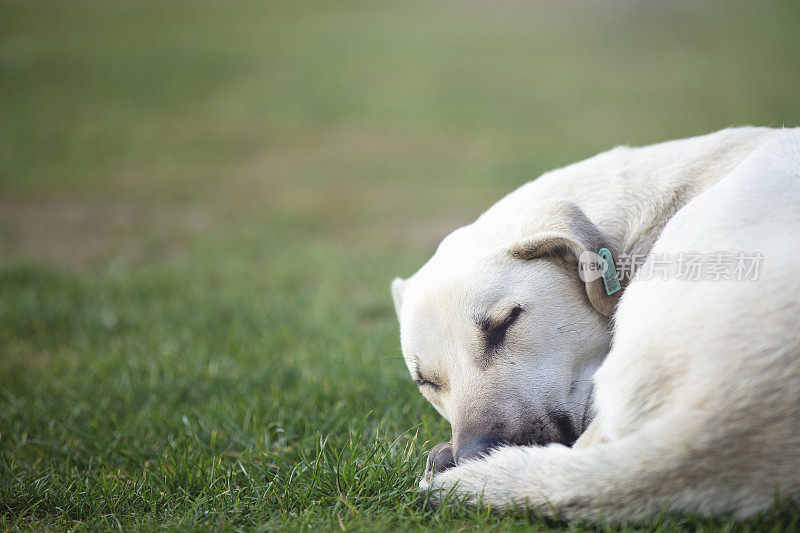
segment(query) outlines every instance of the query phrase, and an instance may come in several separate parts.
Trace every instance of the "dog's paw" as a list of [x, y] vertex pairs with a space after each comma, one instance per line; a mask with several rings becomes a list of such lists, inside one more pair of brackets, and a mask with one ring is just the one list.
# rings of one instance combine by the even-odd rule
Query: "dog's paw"
[[502, 509], [526, 499], [526, 491], [520, 485], [520, 480], [525, 479], [528, 466], [524, 447], [507, 447], [496, 450], [484, 457], [464, 461], [456, 466], [445, 460], [453, 455], [442, 455], [442, 465], [450, 464], [449, 468], [440, 471], [436, 466], [440, 459], [434, 452], [438, 447], [431, 450], [428, 463], [433, 466], [426, 469], [425, 477], [420, 481], [420, 487], [427, 492], [429, 503], [436, 507], [447, 501], [457, 501], [471, 505], [487, 506], [496, 509]]
[[443, 442], [433, 447], [428, 453], [425, 470], [422, 478], [419, 483], [419, 487], [424, 490], [428, 489], [433, 478], [434, 474], [443, 472], [455, 466], [453, 446], [450, 442]]
[[467, 503], [474, 504], [476, 492], [471, 483], [463, 479], [464, 468], [456, 466], [452, 443], [446, 442], [437, 445], [431, 449], [428, 455], [424, 474], [419, 483], [419, 488], [428, 493], [427, 503], [433, 507], [437, 507], [452, 498], [465, 499]]
[[463, 478], [463, 473], [461, 467], [454, 467], [443, 471], [437, 470], [432, 472], [427, 470], [424, 477], [420, 480], [419, 487], [427, 492], [427, 503], [435, 508], [446, 502], [454, 500], [463, 500], [467, 503], [473, 505], [476, 503], [476, 499], [477, 493], [471, 483]]

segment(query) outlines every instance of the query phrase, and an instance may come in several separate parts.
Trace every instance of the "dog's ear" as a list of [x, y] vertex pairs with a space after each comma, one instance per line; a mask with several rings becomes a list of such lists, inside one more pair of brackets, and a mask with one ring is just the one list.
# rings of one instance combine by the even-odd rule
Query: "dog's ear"
[[391, 284], [391, 291], [394, 302], [395, 309], [397, 314], [399, 318], [402, 305], [403, 295], [405, 288], [406, 281], [398, 277], [393, 280]]
[[[594, 223], [590, 221], [579, 207], [571, 202], [561, 201], [547, 206], [538, 212], [536, 218], [540, 222], [535, 225], [539, 231], [531, 227], [532, 235], [516, 243], [508, 251], [514, 257], [525, 261], [550, 258], [564, 260], [569, 268], [573, 268], [585, 283], [587, 297], [595, 309], [605, 316], [612, 316], [622, 291], [611, 289], [612, 294], [608, 294], [599, 263], [602, 259], [598, 255], [599, 250], [606, 249], [614, 259], [618, 259], [616, 248]], [[608, 261], [609, 268], [615, 268], [613, 261]]]

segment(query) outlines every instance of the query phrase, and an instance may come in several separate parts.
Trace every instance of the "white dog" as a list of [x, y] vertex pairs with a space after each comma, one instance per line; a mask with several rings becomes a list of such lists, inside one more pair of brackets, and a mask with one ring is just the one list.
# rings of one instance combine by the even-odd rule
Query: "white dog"
[[[434, 499], [451, 490], [474, 503], [500, 508], [524, 506], [565, 519], [642, 520], [666, 511], [745, 516], [770, 506], [777, 497], [800, 502], [800, 129], [739, 128], [642, 148], [621, 147], [545, 175], [509, 194], [473, 223], [447, 236], [429, 262], [410, 278], [392, 283], [405, 361], [421, 392], [452, 425], [452, 441], [432, 449], [421, 487], [434, 489]], [[598, 261], [596, 253], [605, 248], [616, 263]], [[600, 264], [606, 275], [592, 275], [590, 266]]]

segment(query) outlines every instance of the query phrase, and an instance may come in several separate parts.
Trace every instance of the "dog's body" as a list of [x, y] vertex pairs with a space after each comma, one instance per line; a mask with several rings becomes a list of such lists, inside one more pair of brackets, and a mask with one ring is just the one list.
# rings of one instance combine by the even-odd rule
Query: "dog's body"
[[[742, 517], [769, 506], [779, 497], [800, 501], [800, 130], [741, 128], [642, 148], [619, 148], [545, 175], [508, 195], [472, 224], [447, 236], [431, 260], [409, 280], [393, 282], [404, 356], [423, 393], [452, 424], [454, 442], [437, 446], [421, 486], [449, 490], [495, 508], [524, 505], [558, 517], [616, 520], [646, 519], [666, 510], [711, 514], [730, 512]], [[659, 257], [672, 259], [661, 274], [640, 280], [623, 274], [622, 291], [609, 295], [601, 279], [578, 278], [581, 253], [607, 247], [615, 257], [648, 256], [638, 273], [652, 268]], [[703, 266], [720, 271], [707, 257], [757, 257], [761, 267], [754, 280], [726, 280], [724, 275], [690, 282], [676, 275], [683, 253], [704, 253]]]

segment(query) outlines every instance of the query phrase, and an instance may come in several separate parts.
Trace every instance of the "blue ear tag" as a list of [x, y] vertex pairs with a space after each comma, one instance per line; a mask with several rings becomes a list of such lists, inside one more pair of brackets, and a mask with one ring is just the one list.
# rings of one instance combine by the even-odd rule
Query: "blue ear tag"
[[621, 290], [621, 286], [615, 268], [611, 252], [606, 248], [602, 248], [597, 252], [601, 260], [601, 270], [603, 274], [603, 279], [607, 295], [611, 295]]

